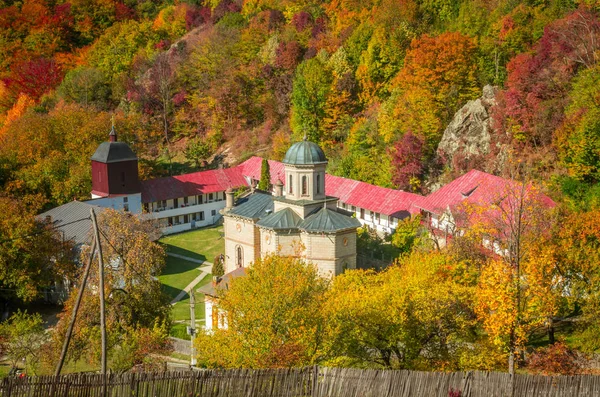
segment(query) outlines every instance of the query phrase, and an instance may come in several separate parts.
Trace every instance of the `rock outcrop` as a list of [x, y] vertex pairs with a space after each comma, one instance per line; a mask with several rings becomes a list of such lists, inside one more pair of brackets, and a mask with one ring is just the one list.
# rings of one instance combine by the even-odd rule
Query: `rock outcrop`
[[442, 158], [448, 165], [456, 165], [456, 163], [464, 163], [477, 158], [481, 158], [490, 152], [491, 136], [490, 108], [495, 104], [495, 99], [496, 89], [488, 84], [483, 89], [483, 97], [470, 101], [459, 110], [445, 130], [437, 150], [438, 156]]

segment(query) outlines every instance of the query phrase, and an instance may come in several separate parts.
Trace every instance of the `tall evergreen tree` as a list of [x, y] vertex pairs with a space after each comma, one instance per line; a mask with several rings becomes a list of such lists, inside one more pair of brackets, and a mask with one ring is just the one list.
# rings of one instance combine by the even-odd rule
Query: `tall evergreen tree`
[[267, 159], [263, 159], [262, 161], [261, 172], [261, 178], [258, 185], [258, 189], [265, 191], [269, 191], [270, 189], [270, 169], [269, 164]]

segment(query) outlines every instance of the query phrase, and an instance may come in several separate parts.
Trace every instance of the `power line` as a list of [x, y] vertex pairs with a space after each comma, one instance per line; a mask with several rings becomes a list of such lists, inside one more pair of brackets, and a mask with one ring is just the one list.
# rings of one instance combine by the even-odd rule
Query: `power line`
[[79, 222], [86, 220], [90, 220], [92, 218], [88, 217], [85, 217], [87, 218], [83, 218], [62, 224], [57, 225], [49, 226], [44, 230], [41, 230], [37, 232], [26, 235], [14, 237], [9, 239], [0, 240], [0, 244], [2, 244], [6, 242], [14, 241], [20, 239], [31, 237], [41, 234], [48, 230], [48, 229], [55, 230], [60, 228], [66, 226]]

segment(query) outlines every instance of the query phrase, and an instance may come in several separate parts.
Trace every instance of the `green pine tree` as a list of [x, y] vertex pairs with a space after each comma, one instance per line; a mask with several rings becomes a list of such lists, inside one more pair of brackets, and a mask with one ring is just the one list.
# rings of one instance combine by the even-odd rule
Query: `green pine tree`
[[261, 178], [259, 182], [258, 187], [259, 190], [268, 191], [270, 190], [270, 168], [267, 159], [263, 159], [262, 161], [261, 174]]

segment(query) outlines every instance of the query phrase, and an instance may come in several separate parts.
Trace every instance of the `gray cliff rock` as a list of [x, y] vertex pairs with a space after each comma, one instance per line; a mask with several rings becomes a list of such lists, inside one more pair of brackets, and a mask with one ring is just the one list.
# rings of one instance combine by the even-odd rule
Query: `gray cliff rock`
[[456, 156], [459, 155], [461, 163], [462, 161], [487, 155], [490, 151], [491, 131], [490, 109], [495, 103], [496, 88], [488, 85], [483, 88], [483, 93], [482, 97], [468, 102], [455, 114], [453, 119], [445, 130], [437, 150], [438, 156], [442, 157], [448, 165], [453, 164]]

